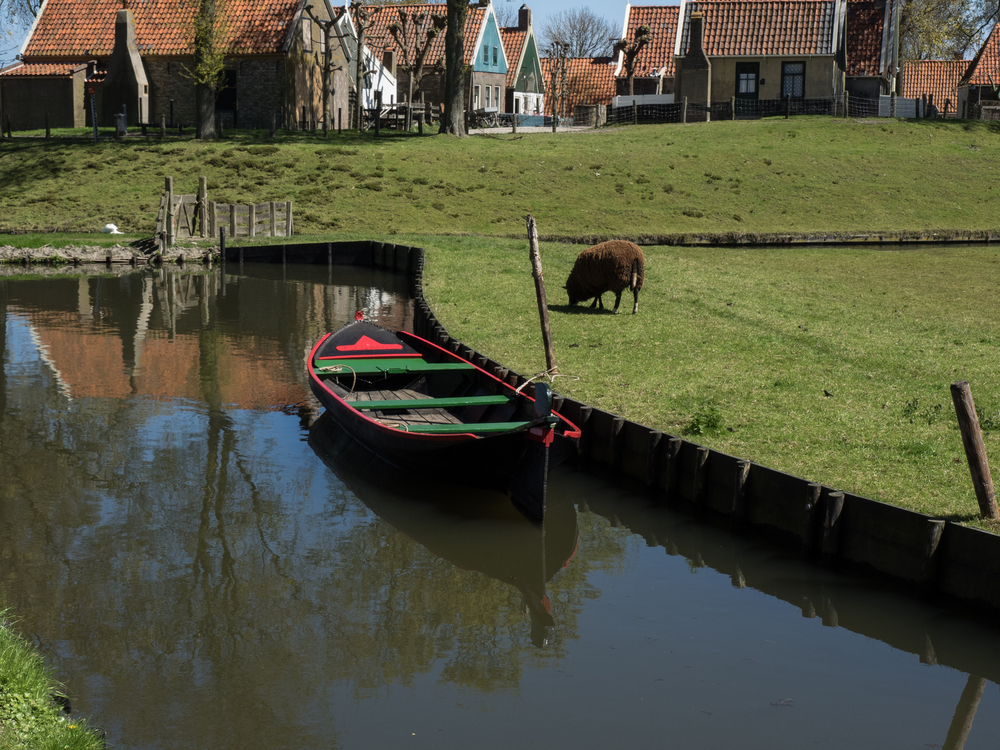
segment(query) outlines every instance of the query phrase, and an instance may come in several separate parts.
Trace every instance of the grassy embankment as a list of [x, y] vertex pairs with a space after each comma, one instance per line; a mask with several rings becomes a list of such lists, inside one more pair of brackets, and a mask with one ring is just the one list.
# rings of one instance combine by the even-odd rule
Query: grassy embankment
[[[365, 237], [417, 244], [430, 250], [426, 292], [437, 314], [454, 335], [525, 374], [542, 370], [543, 357], [524, 238], [524, 213], [534, 214], [543, 237], [655, 237], [691, 235], [1000, 233], [996, 194], [1000, 160], [1000, 130], [983, 123], [802, 118], [689, 126], [650, 126], [611, 131], [463, 139], [284, 136], [274, 143], [249, 138], [215, 143], [154, 141], [100, 144], [17, 141], [1, 145], [0, 231], [73, 232], [113, 222], [130, 232], [151, 232], [164, 174], [173, 175], [178, 189], [194, 191], [199, 173], [208, 175], [211, 197], [221, 201], [295, 200], [298, 232], [325, 238]], [[977, 511], [948, 389], [953, 380], [969, 379], [987, 428], [1000, 427], [1000, 398], [996, 394], [1000, 324], [996, 321], [998, 252], [988, 245], [932, 251], [923, 246], [786, 248], [777, 249], [647, 246], [647, 279], [638, 314], [613, 317], [565, 307], [562, 286], [579, 246], [544, 242], [542, 248], [560, 373], [557, 390], [637, 421], [808, 479], [942, 517], [974, 523]]]
[[[32, 647], [12, 630], [9, 624], [1, 624], [0, 629], [0, 750], [27, 748], [34, 750], [97, 750], [104, 747], [104, 743], [83, 721], [67, 717], [54, 699], [62, 694], [50, 671]], [[0, 620], [4, 619], [7, 611], [0, 609]]]

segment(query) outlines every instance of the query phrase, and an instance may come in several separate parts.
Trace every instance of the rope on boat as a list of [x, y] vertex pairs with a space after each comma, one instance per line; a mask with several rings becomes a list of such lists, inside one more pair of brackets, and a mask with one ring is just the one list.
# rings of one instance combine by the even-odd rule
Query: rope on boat
[[526, 381], [515, 389], [515, 393], [520, 394], [522, 389], [530, 383], [542, 377], [548, 377], [550, 382], [554, 382], [557, 377], [568, 377], [574, 380], [579, 380], [579, 376], [572, 376], [552, 372], [558, 368], [553, 367], [551, 369], [541, 372], [530, 378], [526, 379]]
[[353, 378], [351, 387], [348, 392], [348, 395], [353, 392], [357, 382], [357, 375], [355, 370], [349, 366], [345, 365], [332, 365], [321, 368], [316, 368], [316, 372], [323, 374], [333, 374], [347, 370], [351, 371]]

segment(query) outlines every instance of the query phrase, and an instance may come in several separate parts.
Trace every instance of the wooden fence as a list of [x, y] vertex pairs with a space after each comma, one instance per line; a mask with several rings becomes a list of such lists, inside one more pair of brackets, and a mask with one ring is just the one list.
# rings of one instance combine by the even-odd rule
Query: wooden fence
[[244, 205], [240, 204], [226, 204], [208, 201], [206, 177], [199, 178], [199, 192], [195, 195], [180, 195], [174, 193], [172, 176], [165, 179], [165, 191], [161, 198], [157, 219], [156, 234], [162, 251], [179, 240], [218, 237], [220, 229], [225, 228], [228, 237], [290, 237], [293, 233], [292, 201]]

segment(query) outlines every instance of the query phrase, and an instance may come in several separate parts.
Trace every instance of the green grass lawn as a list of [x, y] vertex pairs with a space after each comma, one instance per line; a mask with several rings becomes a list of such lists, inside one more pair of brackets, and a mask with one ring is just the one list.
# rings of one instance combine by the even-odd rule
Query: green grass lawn
[[[1000, 321], [994, 313], [1000, 300], [1000, 248], [988, 246], [935, 248], [917, 246], [890, 250], [853, 247], [732, 249], [647, 246], [646, 282], [634, 317], [628, 291], [619, 316], [582, 306], [570, 307], [562, 287], [580, 247], [546, 242], [541, 248], [559, 376], [556, 390], [627, 418], [755, 462], [840, 489], [945, 518], [976, 523], [978, 510], [951, 401], [950, 383], [968, 379], [987, 433], [987, 449], [1000, 461], [1000, 394]], [[532, 375], [546, 368], [526, 242], [455, 238], [426, 239], [430, 252], [424, 287], [435, 313], [452, 335], [522, 373]]]
[[207, 176], [210, 199], [228, 203], [293, 200], [297, 232], [423, 233], [520, 237], [528, 210], [537, 218], [541, 237], [651, 237], [686, 234], [835, 233], [1000, 229], [995, 205], [1000, 151], [1000, 128], [984, 122], [872, 120], [805, 117], [686, 125], [639, 126], [572, 133], [507, 134], [494, 137], [401, 136], [284, 134], [272, 141], [263, 133], [236, 132], [217, 142], [155, 137], [100, 141], [27, 138], [0, 141], [0, 231], [95, 232], [109, 222], [128, 234], [152, 234], [165, 176], [173, 176], [176, 192], [195, 193], [199, 175]]

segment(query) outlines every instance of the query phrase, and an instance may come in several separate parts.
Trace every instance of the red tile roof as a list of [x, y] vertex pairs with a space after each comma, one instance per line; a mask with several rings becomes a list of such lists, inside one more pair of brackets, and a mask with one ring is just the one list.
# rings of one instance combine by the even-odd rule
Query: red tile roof
[[515, 89], [516, 81], [520, 71], [519, 63], [527, 35], [527, 31], [516, 27], [500, 28], [501, 39], [508, 62], [508, 70], [505, 83], [508, 89]]
[[950, 112], [955, 113], [958, 100], [957, 86], [970, 64], [970, 60], [917, 60], [904, 63], [901, 75], [902, 81], [902, 96], [909, 98], [915, 98], [924, 95], [933, 96], [933, 103], [942, 112], [945, 102], [950, 100]]
[[[400, 23], [400, 9], [409, 12], [423, 12], [432, 15], [447, 15], [447, 5], [442, 3], [428, 4], [366, 6], [371, 15], [366, 34], [366, 44], [373, 50], [395, 50], [399, 55], [399, 64], [404, 64], [402, 52], [389, 30], [391, 25]], [[485, 19], [486, 7], [471, 5], [468, 10], [464, 31], [464, 58], [467, 65], [472, 63], [479, 31]], [[437, 35], [432, 43], [426, 59], [432, 61], [444, 58], [446, 33], [442, 32]]]
[[973, 59], [961, 80], [961, 84], [981, 86], [992, 85], [1000, 85], [1000, 32], [995, 25], [989, 37]]
[[834, 0], [768, 0], [744, 2], [737, 0], [710, 0], [703, 2], [692, 2], [687, 5], [681, 47], [682, 52], [688, 49], [690, 13], [701, 12], [704, 18], [704, 48], [707, 56], [822, 55], [834, 55], [834, 24], [835, 4]]
[[883, 39], [886, 14], [891, 8], [891, 3], [871, 0], [848, 0], [846, 23], [847, 51], [847, 67], [846, 74], [850, 76], [879, 76], [882, 72]]
[[[629, 6], [626, 21], [626, 39], [631, 42], [640, 26], [649, 25], [652, 35], [652, 41], [641, 50], [636, 60], [635, 76], [640, 77], [657, 77], [661, 69], [666, 68], [664, 75], [669, 78], [674, 76], [674, 53], [680, 5]], [[620, 70], [618, 74], [624, 76], [624, 70]]]
[[77, 63], [53, 63], [23, 64], [13, 65], [0, 71], [0, 75], [28, 76], [47, 77], [68, 77], [77, 71], [82, 67], [86, 67], [85, 64]]
[[[48, 0], [24, 51], [25, 58], [57, 57], [82, 59], [110, 55], [113, 49], [116, 12], [122, 8], [122, 0]], [[224, 6], [225, 47], [233, 54], [280, 54], [299, 0], [227, 0]], [[141, 55], [189, 55], [193, 52], [191, 27], [198, 4], [191, 0], [124, 0], [135, 19], [137, 45]]]
[[[565, 112], [567, 116], [571, 116], [575, 106], [579, 104], [610, 104], [615, 94], [615, 63], [612, 57], [601, 57], [597, 58], [567, 58], [567, 96]], [[545, 113], [551, 115], [555, 100], [554, 90], [551, 83], [554, 60], [550, 58], [542, 58], [541, 62], [547, 92], [545, 99]]]

